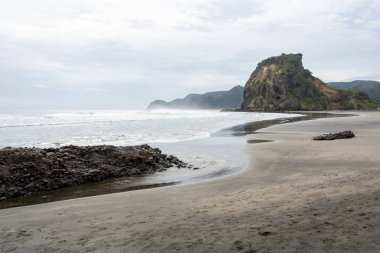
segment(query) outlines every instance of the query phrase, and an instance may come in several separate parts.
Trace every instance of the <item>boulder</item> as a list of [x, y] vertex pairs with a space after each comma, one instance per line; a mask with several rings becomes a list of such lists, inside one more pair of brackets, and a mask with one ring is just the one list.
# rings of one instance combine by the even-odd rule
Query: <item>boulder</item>
[[323, 134], [319, 136], [314, 137], [313, 140], [327, 140], [342, 139], [351, 138], [355, 137], [354, 133], [352, 131], [348, 130], [349, 131], [344, 131], [335, 133], [331, 133]]

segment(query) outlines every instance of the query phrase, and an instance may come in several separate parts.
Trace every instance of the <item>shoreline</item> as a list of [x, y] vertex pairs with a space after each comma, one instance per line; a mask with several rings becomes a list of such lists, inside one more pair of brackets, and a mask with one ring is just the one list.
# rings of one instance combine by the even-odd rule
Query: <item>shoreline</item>
[[[191, 179], [159, 180], [149, 180], [150, 176], [154, 178], [157, 173], [140, 177], [122, 177], [83, 184], [46, 191], [35, 192], [30, 195], [14, 198], [10, 198], [0, 201], [0, 209], [2, 209], [61, 201], [79, 198], [95, 196], [131, 191], [141, 190], [162, 187], [187, 184], [216, 179], [219, 177], [230, 176], [234, 174], [242, 172], [248, 165], [248, 156], [246, 165], [241, 164], [238, 168], [231, 163], [226, 167], [220, 165], [216, 171], [212, 170], [203, 175], [194, 175]], [[329, 117], [343, 117], [348, 115], [320, 112], [302, 112], [302, 116], [291, 118], [286, 117], [270, 120], [266, 120], [251, 122], [220, 130], [213, 135], [207, 138], [209, 143], [214, 140], [210, 138], [221, 136], [231, 136], [235, 137], [253, 134], [260, 129], [269, 127], [274, 125]], [[247, 141], [248, 144], [254, 144], [258, 143], [269, 142], [269, 140], [260, 140], [252, 139]], [[186, 141], [183, 143], [192, 143], [199, 144], [199, 140]], [[166, 170], [164, 172], [162, 177], [165, 177]], [[226, 145], [229, 140], [225, 139]], [[127, 181], [129, 183], [122, 183]]]
[[[197, 183], [215, 179], [226, 176], [230, 176], [243, 170], [248, 163], [248, 156], [245, 163], [238, 164], [234, 161], [230, 160], [224, 165], [213, 166], [209, 165], [210, 168], [205, 168], [195, 171], [189, 172], [195, 174], [188, 177], [174, 176], [168, 171], [164, 171], [139, 177], [121, 177], [83, 184], [75, 185], [52, 190], [35, 192], [30, 195], [5, 199], [0, 201], [0, 209], [2, 209], [40, 204], [66, 200], [87, 197], [131, 191], [178, 185]], [[197, 139], [188, 141], [178, 142], [180, 145], [186, 146], [186, 152], [190, 149], [196, 150], [200, 146], [204, 146], [208, 149], [217, 149], [215, 142], [226, 145], [234, 145], [236, 150], [237, 146], [245, 145], [245, 140], [240, 141], [242, 144], [238, 144], [237, 136], [246, 136], [253, 128], [258, 129], [282, 122], [286, 122], [296, 120], [307, 120], [313, 118], [310, 114], [308, 117], [304, 115], [299, 117], [291, 118], [286, 117], [270, 120], [255, 121], [219, 130], [219, 131], [207, 138]], [[226, 153], [218, 150], [211, 159], [225, 159]], [[174, 154], [178, 157], [182, 154], [174, 150], [162, 150], [168, 154]], [[149, 145], [161, 149], [165, 149], [165, 143], [158, 145], [151, 142]], [[178, 171], [173, 174], [186, 174], [187, 172]], [[203, 152], [202, 147], [198, 152]], [[232, 143], [230, 137], [234, 138]], [[190, 164], [191, 160], [185, 162]], [[325, 115], [319, 113], [316, 115]], [[237, 152], [236, 156], [241, 151]]]
[[[250, 155], [251, 161], [248, 169], [240, 173], [220, 179], [189, 185], [166, 187], [76, 199], [39, 205], [0, 210], [1, 229], [4, 236], [0, 238], [4, 251], [29, 252], [55, 251], [130, 252], [338, 252], [378, 252], [380, 237], [380, 168], [380, 158], [377, 153], [380, 136], [380, 111], [374, 112], [358, 112], [359, 117], [332, 118], [275, 125], [258, 131], [253, 138], [275, 141], [248, 145], [246, 152]], [[351, 139], [317, 142], [310, 140], [316, 133], [337, 131], [343, 128], [353, 130], [357, 137]]]
[[[161, 187], [198, 183], [204, 181], [212, 180], [242, 172], [248, 165], [248, 156], [247, 163], [236, 166], [232, 161], [226, 166], [219, 165], [214, 172], [213, 169], [204, 174], [190, 176], [190, 178], [178, 178], [171, 181], [167, 180], [162, 181], [149, 179], [150, 177], [154, 178], [157, 173], [140, 177], [120, 177], [112, 179], [108, 179], [97, 182], [92, 182], [55, 189], [48, 191], [43, 191], [35, 192], [30, 195], [5, 199], [0, 201], [0, 209], [10, 208], [40, 204], [73, 199], [131, 191], [142, 190]], [[317, 118], [336, 117], [340, 117], [343, 115], [330, 113], [314, 112], [302, 112], [302, 116], [291, 118], [286, 117], [270, 120], [266, 120], [251, 122], [220, 130], [213, 135], [207, 138], [206, 142], [211, 143], [215, 141], [215, 137], [227, 137], [231, 136], [235, 137], [242, 136], [253, 134], [260, 129], [269, 127], [273, 125], [308, 120], [312, 120]], [[248, 144], [268, 142], [268, 140], [247, 140]], [[194, 142], [196, 147], [200, 140], [184, 141], [191, 147], [190, 143]], [[231, 141], [227, 139], [224, 139], [225, 145]], [[164, 171], [162, 177], [165, 177], [166, 170]], [[175, 151], [164, 152], [170, 154]], [[130, 183], [122, 183], [125, 181]]]

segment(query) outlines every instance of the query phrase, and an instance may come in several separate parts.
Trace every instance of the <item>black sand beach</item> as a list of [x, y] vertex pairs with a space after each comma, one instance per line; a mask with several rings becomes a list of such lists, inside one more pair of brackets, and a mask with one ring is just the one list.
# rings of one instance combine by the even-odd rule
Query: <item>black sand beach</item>
[[[0, 242], [4, 251], [25, 252], [63, 252], [67, 251], [116, 252], [277, 252], [378, 252], [380, 239], [379, 220], [380, 175], [378, 150], [380, 122], [379, 112], [359, 112], [357, 117], [330, 118], [276, 125], [260, 130], [251, 138], [272, 141], [248, 145], [247, 153], [252, 161], [247, 169], [237, 174], [199, 183], [127, 192], [0, 210], [1, 234]], [[313, 141], [312, 137], [320, 133], [341, 131], [349, 128], [356, 133], [356, 138], [324, 142]]]

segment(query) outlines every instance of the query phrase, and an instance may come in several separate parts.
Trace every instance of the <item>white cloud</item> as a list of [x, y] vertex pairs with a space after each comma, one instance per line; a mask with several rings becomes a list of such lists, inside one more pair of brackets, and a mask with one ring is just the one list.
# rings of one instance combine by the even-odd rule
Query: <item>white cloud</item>
[[46, 85], [38, 84], [34, 86], [37, 88], [44, 89], [46, 89], [49, 87]]
[[[176, 88], [169, 93], [175, 97], [194, 88], [195, 92], [238, 84], [244, 84], [257, 63], [264, 58], [284, 52], [300, 52], [304, 54], [304, 65], [322, 78], [328, 81], [352, 78], [356, 76], [377, 76], [380, 71], [377, 63], [380, 56], [380, 27], [378, 19], [380, 4], [375, 0], [334, 0], [289, 0], [285, 1], [267, 0], [158, 0], [62, 0], [58, 1], [44, 0], [27, 1], [23, 0], [0, 1], [0, 68], [8, 71], [7, 81], [28, 86], [46, 85], [60, 90], [103, 89], [122, 87], [119, 92], [131, 93], [140, 86], [155, 92], [145, 98], [147, 103], [156, 96], [166, 96], [158, 92]], [[135, 97], [127, 100], [133, 102]]]
[[96, 88], [86, 88], [85, 90], [93, 92], [104, 92], [105, 90], [106, 89]]

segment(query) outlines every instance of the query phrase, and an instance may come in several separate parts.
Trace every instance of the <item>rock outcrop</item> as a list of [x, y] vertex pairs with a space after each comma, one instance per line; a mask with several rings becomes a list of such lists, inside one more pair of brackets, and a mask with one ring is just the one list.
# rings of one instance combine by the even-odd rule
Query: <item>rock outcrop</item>
[[147, 145], [119, 147], [115, 146], [104, 145], [102, 146], [87, 146], [83, 147], [75, 146], [67, 146], [59, 148], [50, 148], [46, 149], [32, 148], [6, 148], [0, 149], [0, 200], [8, 198], [21, 196], [40, 191], [46, 191], [71, 186], [125, 176], [130, 176], [150, 174], [158, 171], [162, 171], [170, 167], [189, 167], [184, 163], [174, 156], [162, 154], [160, 150]]
[[327, 140], [344, 139], [351, 138], [355, 137], [354, 133], [352, 131], [348, 130], [344, 131], [335, 133], [331, 133], [323, 134], [319, 136], [314, 137], [313, 140], [319, 140], [317, 141], [323, 140]]
[[359, 110], [376, 109], [375, 105], [368, 97], [365, 93], [360, 92], [337, 90], [330, 87], [319, 79], [313, 76], [311, 72], [303, 67], [302, 60], [302, 54], [282, 54], [281, 56], [271, 57], [259, 63], [247, 82], [244, 91], [244, 100], [242, 104], [242, 109], [247, 110], [270, 111], [301, 110]]
[[151, 103], [148, 107], [148, 109], [224, 109], [229, 108], [227, 109], [239, 108], [243, 101], [243, 97], [244, 87], [240, 86], [236, 86], [228, 91], [220, 91], [208, 92], [204, 94], [190, 94], [185, 97], [181, 99], [176, 99], [170, 102], [160, 100], [156, 100]]

